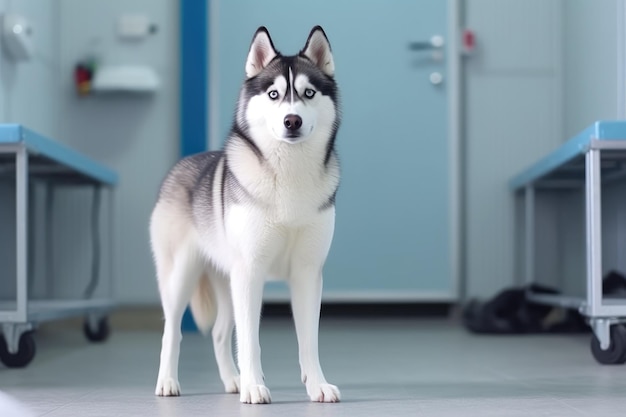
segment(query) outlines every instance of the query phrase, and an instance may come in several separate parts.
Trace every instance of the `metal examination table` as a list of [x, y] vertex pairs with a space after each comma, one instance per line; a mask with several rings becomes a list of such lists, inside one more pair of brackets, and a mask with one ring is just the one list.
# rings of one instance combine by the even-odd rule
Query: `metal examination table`
[[[18, 124], [0, 124], [0, 179], [6, 180], [15, 185], [15, 272], [16, 288], [13, 298], [0, 300], [0, 360], [8, 367], [22, 367], [27, 365], [35, 356], [35, 344], [31, 333], [40, 322], [75, 316], [85, 316], [84, 332], [90, 341], [100, 341], [107, 338], [109, 331], [107, 316], [114, 306], [112, 298], [112, 285], [109, 285], [108, 296], [97, 298], [93, 297], [100, 280], [102, 244], [100, 218], [103, 204], [102, 193], [107, 192], [109, 221], [108, 227], [112, 227], [113, 191], [118, 179], [116, 172], [65, 146]], [[34, 200], [32, 189], [35, 183], [45, 185], [46, 205], [44, 230], [48, 243], [51, 233], [52, 193], [56, 187], [89, 187], [94, 191], [90, 215], [91, 227], [91, 271], [85, 271], [85, 290], [82, 298], [66, 300], [50, 299], [32, 299], [29, 295], [29, 257], [33, 247], [33, 230], [28, 230], [33, 208], [30, 200]], [[0, 283], [10, 283], [12, 277], [0, 272]], [[0, 247], [0, 251], [10, 249]]]
[[611, 182], [626, 179], [626, 121], [598, 121], [545, 157], [512, 179], [509, 184], [512, 191], [522, 196], [524, 201], [524, 267], [526, 283], [531, 283], [535, 278], [535, 217], [537, 206], [535, 200], [535, 190], [558, 190], [584, 187], [585, 208], [586, 278], [586, 297], [578, 298], [559, 295], [528, 293], [528, 298], [536, 303], [577, 309], [589, 322], [593, 331], [591, 350], [595, 359], [601, 364], [620, 364], [626, 362], [626, 328], [622, 324], [626, 319], [626, 299], [606, 297], [602, 292], [602, 221], [601, 202], [602, 186]]

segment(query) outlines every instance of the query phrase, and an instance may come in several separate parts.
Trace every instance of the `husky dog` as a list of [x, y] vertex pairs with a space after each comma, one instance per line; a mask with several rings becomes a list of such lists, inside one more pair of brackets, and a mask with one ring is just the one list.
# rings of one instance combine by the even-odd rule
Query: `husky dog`
[[[177, 163], [165, 178], [151, 217], [150, 234], [165, 322], [156, 392], [159, 396], [179, 396], [178, 367], [181, 319], [188, 302], [199, 329], [206, 334], [211, 327], [215, 354], [221, 379], [227, 392], [239, 392], [242, 403], [271, 403], [270, 391], [266, 388], [260, 359], [259, 328], [264, 283], [271, 277], [288, 281], [298, 342], [301, 377], [311, 401], [336, 403], [340, 398], [339, 389], [326, 381], [318, 358], [318, 332], [322, 286], [322, 271], [334, 234], [335, 198], [339, 182], [339, 165], [334, 144], [340, 120], [334, 63], [330, 45], [323, 29], [318, 26], [312, 29], [304, 47], [296, 56], [284, 56], [276, 50], [266, 28], [261, 26], [254, 35], [245, 66], [246, 77], [239, 96], [234, 123], [222, 151], [191, 155]], [[233, 328], [236, 328], [238, 370], [233, 359], [231, 343]]]

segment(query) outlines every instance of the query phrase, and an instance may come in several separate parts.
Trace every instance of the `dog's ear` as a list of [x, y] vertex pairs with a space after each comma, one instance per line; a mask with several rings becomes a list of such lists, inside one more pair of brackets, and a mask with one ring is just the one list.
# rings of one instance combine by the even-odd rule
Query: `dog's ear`
[[264, 69], [278, 53], [275, 49], [268, 31], [264, 26], [260, 26], [257, 30], [253, 38], [248, 55], [245, 69], [247, 78], [250, 78], [256, 75]]
[[319, 68], [325, 73], [330, 76], [334, 76], [335, 67], [330, 44], [324, 31], [321, 26], [315, 26], [311, 31], [304, 47], [300, 54], [308, 58]]

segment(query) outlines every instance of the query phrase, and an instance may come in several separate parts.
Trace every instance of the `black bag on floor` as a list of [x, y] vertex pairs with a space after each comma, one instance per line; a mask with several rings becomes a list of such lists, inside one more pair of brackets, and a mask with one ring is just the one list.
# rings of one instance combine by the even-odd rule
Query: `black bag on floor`
[[470, 301], [463, 309], [463, 323], [468, 330], [474, 333], [489, 334], [561, 333], [584, 332], [590, 330], [583, 317], [575, 310], [542, 305], [528, 301], [527, 296], [528, 291], [540, 294], [559, 294], [555, 289], [533, 284], [527, 287], [522, 287], [504, 290], [487, 302], [482, 302], [475, 300]]
[[[463, 308], [463, 323], [468, 330], [475, 333], [494, 334], [551, 333], [568, 333], [589, 332], [590, 328], [585, 319], [577, 310], [558, 307], [541, 305], [528, 300], [527, 294], [531, 293], [540, 294], [558, 294], [558, 290], [535, 284], [529, 286], [509, 289], [503, 291], [487, 302], [472, 300]], [[626, 296], [626, 276], [616, 271], [611, 271], [603, 277], [603, 296]]]

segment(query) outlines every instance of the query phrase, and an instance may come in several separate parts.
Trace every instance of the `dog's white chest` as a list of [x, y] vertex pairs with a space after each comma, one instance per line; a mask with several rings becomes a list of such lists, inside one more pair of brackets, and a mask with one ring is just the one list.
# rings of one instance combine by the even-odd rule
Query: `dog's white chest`
[[309, 181], [303, 182], [300, 185], [293, 182], [287, 184], [283, 184], [276, 187], [272, 203], [266, 211], [269, 218], [275, 223], [287, 227], [295, 227], [309, 223], [318, 215], [323, 202], [324, 196], [322, 187]]
[[332, 196], [337, 186], [337, 175], [329, 172], [328, 168], [320, 164], [320, 157], [308, 158], [304, 155], [295, 152], [283, 160], [269, 160], [267, 166], [259, 170], [261, 175], [246, 175], [248, 189], [255, 190], [254, 194], [258, 199], [264, 211], [264, 215], [269, 222], [283, 226], [295, 227], [310, 223], [319, 213]]

